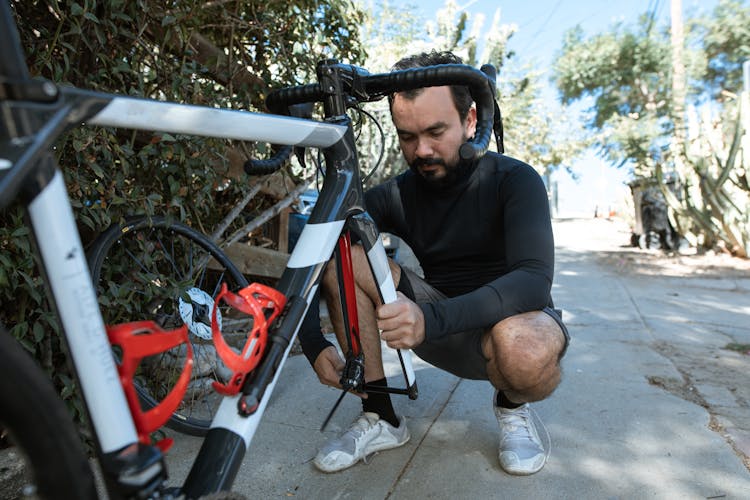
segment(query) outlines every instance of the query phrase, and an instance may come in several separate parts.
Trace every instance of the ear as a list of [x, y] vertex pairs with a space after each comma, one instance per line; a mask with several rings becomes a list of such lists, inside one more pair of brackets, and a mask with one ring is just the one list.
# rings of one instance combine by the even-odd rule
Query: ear
[[468, 112], [466, 117], [465, 124], [466, 137], [470, 138], [474, 137], [476, 130], [477, 120], [477, 116], [476, 105], [473, 103]]

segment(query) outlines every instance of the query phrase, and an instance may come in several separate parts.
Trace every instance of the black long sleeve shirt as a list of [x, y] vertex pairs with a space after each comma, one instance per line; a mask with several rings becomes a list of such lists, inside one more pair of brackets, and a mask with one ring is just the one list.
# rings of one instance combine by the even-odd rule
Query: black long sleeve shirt
[[[416, 173], [408, 171], [368, 191], [365, 196], [367, 209], [381, 231], [389, 232], [403, 239], [413, 250], [425, 274], [425, 280], [449, 298], [434, 303], [419, 304], [424, 314], [426, 339], [435, 338], [475, 328], [489, 328], [506, 317], [552, 305], [551, 288], [554, 266], [554, 244], [546, 189], [538, 173], [529, 165], [509, 157], [489, 152], [479, 162], [463, 167], [458, 179], [450, 187], [438, 189], [429, 185]], [[314, 329], [303, 328], [301, 339], [306, 355], [313, 361], [325, 345], [312, 335]]]
[[409, 171], [369, 191], [366, 196], [367, 209], [381, 230], [398, 235], [412, 248], [425, 274], [425, 280], [449, 298], [430, 304], [420, 304], [425, 316], [426, 338], [432, 338], [480, 327], [490, 327], [506, 317], [551, 305], [550, 292], [554, 268], [554, 245], [546, 190], [540, 177], [534, 169], [518, 160], [488, 152], [476, 165], [471, 166], [461, 179], [447, 189], [430, 189], [417, 174]]

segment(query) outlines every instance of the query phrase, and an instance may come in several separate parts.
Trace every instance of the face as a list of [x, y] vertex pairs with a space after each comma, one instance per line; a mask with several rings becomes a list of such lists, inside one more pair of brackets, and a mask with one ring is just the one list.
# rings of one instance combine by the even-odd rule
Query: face
[[449, 86], [426, 88], [413, 99], [408, 99], [399, 94], [395, 94], [391, 110], [392, 118], [398, 134], [400, 146], [408, 164], [424, 178], [431, 183], [439, 184], [447, 179], [459, 164], [459, 148], [468, 138], [473, 136], [476, 128], [476, 110], [472, 106], [463, 124], [455, 107]]

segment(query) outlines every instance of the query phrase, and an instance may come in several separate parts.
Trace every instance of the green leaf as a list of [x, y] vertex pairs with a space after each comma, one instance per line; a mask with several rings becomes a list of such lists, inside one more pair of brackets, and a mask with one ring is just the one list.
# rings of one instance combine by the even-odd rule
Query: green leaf
[[70, 7], [71, 13], [74, 16], [79, 16], [83, 14], [84, 10], [77, 2], [73, 2]]
[[[30, 325], [26, 322], [21, 322], [23, 323], [18, 323], [11, 328], [10, 333], [17, 339], [23, 339], [27, 333]], [[25, 318], [20, 318], [23, 319]]]
[[133, 20], [130, 16], [124, 13], [120, 12], [114, 12], [111, 17], [114, 19], [118, 19], [124, 21], [130, 24]]
[[33, 336], [35, 343], [39, 343], [44, 339], [45, 335], [45, 331], [41, 324], [42, 323], [37, 322], [33, 325], [32, 330]]
[[23, 226], [16, 229], [11, 233], [11, 237], [16, 238], [22, 237], [26, 236], [30, 234], [30, 230], [27, 226]]
[[91, 229], [95, 230], [96, 229], [96, 225], [92, 219], [88, 216], [84, 214], [80, 213], [82, 214], [79, 214], [79, 219], [83, 224]]
[[83, 17], [95, 23], [99, 24], [99, 20], [94, 14], [90, 12], [86, 12]]
[[74, 393], [74, 388], [72, 384], [68, 385], [65, 385], [62, 390], [60, 395], [63, 400], [65, 400], [71, 397]]
[[98, 163], [90, 163], [90, 167], [96, 176], [100, 178], [105, 178], [105, 173], [104, 171]]

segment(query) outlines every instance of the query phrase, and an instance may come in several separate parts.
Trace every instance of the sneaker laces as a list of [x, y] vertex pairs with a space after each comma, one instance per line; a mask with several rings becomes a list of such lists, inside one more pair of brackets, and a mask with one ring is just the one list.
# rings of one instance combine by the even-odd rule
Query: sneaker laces
[[362, 415], [352, 424], [345, 434], [346, 435], [352, 435], [355, 439], [360, 437], [368, 431], [373, 426], [369, 419], [364, 415]]
[[535, 410], [527, 404], [528, 416], [522, 414], [512, 413], [506, 413], [502, 415], [503, 422], [503, 426], [508, 426], [510, 432], [515, 434], [512, 436], [508, 436], [514, 439], [522, 438], [533, 442], [530, 431], [524, 432], [522, 437], [514, 433], [515, 430], [521, 428], [527, 428], [527, 419], [532, 421], [538, 432], [540, 428], [543, 431], [540, 440], [545, 453], [545, 464], [551, 454], [551, 446], [552, 448], [551, 436], [546, 426]]
[[[377, 420], [374, 425], [366, 415], [362, 414], [350, 427], [341, 438], [342, 439], [347, 436], [351, 437], [355, 443], [355, 450], [357, 441], [377, 424]], [[362, 462], [367, 465], [370, 458], [378, 452], [373, 452], [368, 455], [363, 456]]]

